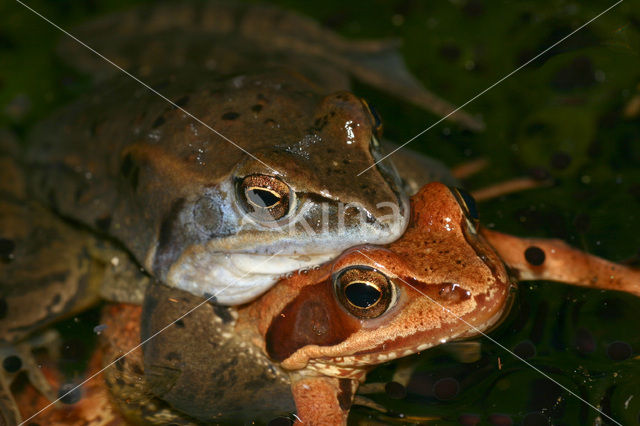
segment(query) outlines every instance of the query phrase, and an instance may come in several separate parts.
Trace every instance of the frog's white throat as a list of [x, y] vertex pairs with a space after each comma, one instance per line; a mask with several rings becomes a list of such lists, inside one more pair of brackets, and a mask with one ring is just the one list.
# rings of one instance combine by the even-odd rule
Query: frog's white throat
[[341, 251], [312, 255], [273, 255], [249, 253], [232, 253], [208, 254], [201, 260], [206, 262], [206, 269], [198, 266], [200, 262], [192, 257], [190, 262], [179, 262], [171, 268], [168, 278], [168, 284], [182, 289], [191, 293], [207, 297], [214, 296], [217, 303], [227, 305], [236, 305], [248, 302], [262, 294], [284, 275], [293, 271], [313, 267], [329, 260], [336, 256]]
[[[179, 288], [195, 295], [207, 296], [214, 295], [217, 303], [225, 305], [237, 305], [249, 302], [263, 293], [286, 274], [302, 269], [311, 268], [334, 258], [347, 249], [358, 244], [386, 244], [400, 237], [407, 225], [405, 218], [396, 222], [383, 233], [368, 229], [364, 232], [356, 232], [337, 239], [330, 236], [316, 236], [311, 247], [308, 240], [304, 245], [295, 238], [283, 239], [276, 243], [262, 246], [257, 244], [249, 250], [221, 251], [206, 245], [195, 245], [187, 248], [170, 268], [166, 277], [166, 283], [170, 286]], [[310, 248], [315, 250], [309, 253]]]

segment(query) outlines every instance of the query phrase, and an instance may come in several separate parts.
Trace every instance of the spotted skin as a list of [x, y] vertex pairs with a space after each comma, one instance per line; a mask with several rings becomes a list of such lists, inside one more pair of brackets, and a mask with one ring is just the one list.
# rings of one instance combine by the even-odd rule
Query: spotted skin
[[[265, 421], [295, 410], [298, 421], [305, 424], [345, 424], [356, 391], [370, 369], [381, 363], [413, 354], [450, 340], [474, 336], [493, 327], [509, 309], [516, 278], [526, 280], [526, 270], [515, 260], [524, 258], [526, 248], [534, 244], [543, 250], [563, 248], [555, 241], [521, 239], [485, 230], [466, 211], [452, 191], [440, 183], [426, 185], [413, 199], [412, 221], [403, 238], [387, 246], [362, 246], [349, 250], [332, 262], [313, 270], [300, 272], [283, 280], [256, 301], [240, 307], [218, 306], [182, 291], [157, 284], [148, 287], [144, 307], [112, 304], [105, 312], [106, 331], [103, 336], [104, 363], [113, 360], [141, 341], [153, 336], [143, 355], [137, 350], [106, 371], [106, 389], [122, 414], [132, 421], [155, 422], [226, 421], [226, 417], [253, 416]], [[383, 273], [395, 288], [385, 310], [373, 318], [357, 317], [340, 296], [334, 285], [344, 270], [367, 272], [362, 277], [370, 276], [373, 269]], [[585, 254], [576, 258], [577, 251], [571, 249], [558, 270], [553, 256], [546, 256], [551, 261], [535, 267], [546, 271], [545, 277], [565, 278], [564, 268], [573, 266], [584, 267]], [[590, 278], [577, 284], [608, 288], [605, 275], [614, 270], [637, 275], [636, 270], [609, 263], [609, 268], [583, 269], [581, 275]], [[247, 401], [254, 401], [255, 411], [238, 413]], [[506, 257], [511, 276], [489, 241]], [[522, 248], [514, 253], [506, 252], [501, 243]], [[596, 266], [607, 262], [590, 257], [592, 264]], [[202, 305], [184, 318], [179, 318], [197, 305]], [[631, 276], [623, 274], [617, 282]]]
[[[101, 19], [77, 29], [78, 36], [140, 77], [174, 103], [168, 103], [130, 79], [66, 43], [60, 48], [76, 66], [99, 75], [95, 91], [52, 115], [32, 131], [25, 160], [30, 165], [29, 186], [38, 199], [63, 215], [119, 242], [149, 274], [166, 284], [200, 295], [219, 291], [218, 302], [229, 305], [245, 303], [266, 290], [283, 273], [318, 264], [363, 241], [383, 244], [398, 238], [406, 226], [408, 215], [408, 191], [414, 191], [427, 179], [449, 174], [430, 171], [415, 177], [416, 161], [405, 152], [397, 159], [407, 172], [404, 183], [389, 160], [381, 161], [384, 150], [380, 141], [380, 121], [365, 102], [349, 92], [351, 76], [410, 99], [421, 99], [422, 106], [442, 103], [426, 92], [404, 67], [394, 46], [384, 42], [349, 42], [297, 15], [268, 7], [213, 2], [197, 6], [187, 4], [147, 7]], [[242, 196], [235, 191], [244, 178], [253, 175], [269, 176], [285, 183], [295, 196], [279, 225], [287, 224], [286, 233], [247, 219]], [[260, 256], [277, 254], [279, 262], [272, 262], [273, 272], [253, 268]], [[343, 205], [355, 206], [365, 214], [340, 218]], [[224, 138], [192, 119], [180, 107], [222, 134]], [[373, 67], [368, 63], [387, 63], [391, 66]], [[359, 173], [375, 164], [366, 174]]]

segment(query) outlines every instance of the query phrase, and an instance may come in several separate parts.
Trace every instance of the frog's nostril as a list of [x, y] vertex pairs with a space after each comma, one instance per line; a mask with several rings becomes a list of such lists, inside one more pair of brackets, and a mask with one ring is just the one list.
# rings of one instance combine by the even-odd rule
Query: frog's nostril
[[455, 283], [446, 283], [441, 285], [439, 290], [438, 295], [440, 299], [449, 302], [454, 303], [466, 300], [471, 297], [471, 292], [468, 290], [462, 288], [459, 284]]

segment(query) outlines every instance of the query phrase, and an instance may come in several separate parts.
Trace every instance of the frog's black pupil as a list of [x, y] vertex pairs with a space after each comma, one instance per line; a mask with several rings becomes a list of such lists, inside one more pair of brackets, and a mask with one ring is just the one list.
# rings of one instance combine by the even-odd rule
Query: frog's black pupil
[[350, 284], [343, 290], [346, 297], [354, 306], [365, 309], [375, 304], [381, 298], [381, 292], [375, 287], [366, 283], [360, 282], [357, 282]]
[[474, 198], [467, 192], [465, 190], [459, 189], [458, 191], [460, 195], [464, 201], [467, 208], [468, 212], [472, 219], [479, 220], [479, 218], [476, 203]]
[[272, 207], [280, 201], [280, 198], [270, 191], [258, 188], [247, 191], [247, 195], [251, 202], [259, 206], [263, 207], [268, 208]]

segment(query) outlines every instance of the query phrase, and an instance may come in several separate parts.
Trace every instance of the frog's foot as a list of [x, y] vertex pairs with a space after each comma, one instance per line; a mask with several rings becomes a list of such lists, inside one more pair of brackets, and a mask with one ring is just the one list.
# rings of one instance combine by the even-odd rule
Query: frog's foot
[[[2, 359], [2, 370], [0, 374], [0, 408], [4, 417], [19, 419], [20, 415], [14, 399], [11, 387], [20, 375], [25, 374], [31, 385], [40, 393], [50, 401], [56, 401], [57, 393], [43, 373], [39, 364], [34, 355], [35, 350], [44, 349], [52, 359], [58, 359], [60, 348], [59, 334], [54, 330], [48, 330], [41, 334], [14, 345], [0, 345], [0, 359]], [[11, 421], [6, 424], [13, 424]]]
[[452, 168], [451, 173], [455, 178], [460, 180], [468, 178], [480, 172], [485, 169], [489, 164], [489, 160], [483, 157], [467, 161]]
[[505, 195], [515, 193], [526, 190], [549, 186], [553, 184], [552, 179], [544, 179], [542, 180], [530, 177], [520, 177], [501, 182], [487, 187], [472, 191], [471, 194], [476, 201], [484, 201], [496, 198]]
[[354, 396], [353, 405], [357, 405], [367, 407], [377, 411], [381, 413], [387, 413], [388, 411], [386, 407], [368, 398], [361, 395]]
[[385, 41], [369, 41], [351, 42], [346, 45], [342, 57], [337, 60], [340, 65], [343, 61], [347, 68], [356, 78], [381, 90], [408, 101], [439, 116], [444, 117], [473, 131], [484, 131], [485, 125], [483, 121], [457, 108], [452, 104], [439, 97], [426, 89], [419, 80], [409, 72], [399, 51], [399, 43], [393, 39]]
[[142, 305], [146, 289], [149, 284], [149, 277], [139, 265], [126, 253], [119, 249], [114, 248], [111, 244], [100, 241], [88, 246], [88, 249], [93, 259], [98, 259], [104, 266], [104, 275], [101, 280], [100, 291], [100, 296], [104, 299], [112, 302]]
[[347, 416], [358, 384], [356, 380], [342, 379], [323, 376], [293, 376], [292, 381], [292, 391], [297, 411], [295, 425], [302, 425], [306, 424], [315, 425], [329, 424], [334, 425], [346, 425]]
[[390, 381], [386, 383], [382, 382], [365, 383], [358, 388], [358, 394], [362, 395], [365, 394], [386, 393], [391, 399], [402, 399], [406, 394], [406, 388], [420, 361], [419, 357], [410, 357], [400, 359], [396, 365], [396, 369]]
[[[552, 180], [545, 177], [541, 178], [531, 177], [518, 177], [483, 188], [478, 189], [471, 192], [476, 201], [485, 201], [509, 194], [531, 189], [548, 186], [554, 183]], [[461, 164], [452, 169], [451, 173], [454, 178], [460, 180], [467, 179], [487, 168], [490, 163], [486, 158], [479, 158]]]
[[21, 420], [20, 413], [13, 397], [12, 396], [10, 388], [7, 387], [5, 382], [1, 376], [0, 378], [0, 424], [5, 425], [17, 425]]
[[498, 253], [508, 267], [517, 273], [518, 281], [535, 280], [554, 281], [574, 285], [600, 289], [623, 291], [640, 297], [640, 269], [614, 263], [573, 248], [561, 240], [529, 238], [520, 238], [481, 228], [481, 232]]

